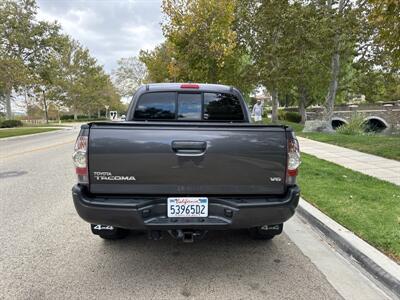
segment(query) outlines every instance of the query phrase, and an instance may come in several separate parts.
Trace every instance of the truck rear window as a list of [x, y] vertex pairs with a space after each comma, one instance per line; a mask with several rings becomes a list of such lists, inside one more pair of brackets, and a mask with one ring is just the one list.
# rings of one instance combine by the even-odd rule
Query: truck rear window
[[237, 121], [244, 119], [243, 111], [239, 99], [233, 95], [220, 93], [204, 93], [204, 120], [235, 120]]
[[146, 93], [141, 96], [135, 111], [134, 118], [137, 119], [148, 119], [167, 120], [171, 120], [175, 119], [175, 97], [176, 93], [172, 92], [163, 92], [161, 93]]
[[134, 114], [134, 119], [145, 120], [183, 120], [194, 121], [198, 120], [215, 121], [244, 121], [244, 116], [240, 101], [238, 98], [231, 94], [217, 93], [187, 93], [165, 92], [144, 93], [139, 99]]

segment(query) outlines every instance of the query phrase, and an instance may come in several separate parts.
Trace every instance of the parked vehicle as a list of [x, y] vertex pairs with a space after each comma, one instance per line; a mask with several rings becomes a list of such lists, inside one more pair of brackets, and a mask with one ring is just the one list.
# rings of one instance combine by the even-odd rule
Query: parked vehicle
[[230, 86], [205, 84], [168, 84], [143, 85], [134, 95], [126, 116], [126, 120], [121, 122], [97, 122], [83, 125], [76, 142], [73, 157], [79, 182], [72, 189], [73, 200], [78, 213], [83, 219], [91, 224], [92, 232], [106, 239], [123, 238], [130, 230], [148, 231], [150, 237], [157, 239], [167, 230], [173, 237], [188, 242], [203, 237], [208, 230], [219, 230], [247, 228], [253, 237], [259, 239], [270, 239], [282, 232], [283, 223], [293, 215], [298, 204], [300, 192], [296, 179], [300, 162], [299, 145], [291, 128], [279, 125], [256, 125], [251, 123], [250, 116], [242, 96], [238, 90]]

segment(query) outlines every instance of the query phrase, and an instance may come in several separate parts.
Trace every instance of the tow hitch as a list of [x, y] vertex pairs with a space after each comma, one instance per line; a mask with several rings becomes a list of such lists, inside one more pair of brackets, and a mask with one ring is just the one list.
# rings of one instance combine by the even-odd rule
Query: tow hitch
[[178, 229], [180, 230], [168, 230], [168, 233], [174, 238], [185, 243], [192, 243], [196, 240], [198, 240], [202, 239], [206, 235], [207, 231], [203, 230], [182, 230]]

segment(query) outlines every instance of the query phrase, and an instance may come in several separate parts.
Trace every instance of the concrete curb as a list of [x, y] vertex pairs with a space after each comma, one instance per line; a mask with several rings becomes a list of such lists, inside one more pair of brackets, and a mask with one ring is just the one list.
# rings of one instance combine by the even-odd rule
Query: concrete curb
[[316, 208], [301, 198], [297, 211], [299, 214], [331, 240], [343, 251], [353, 259], [364, 269], [387, 288], [400, 298], [400, 266], [395, 262], [385, 255], [358, 237], [353, 233], [336, 222], [324, 214]]

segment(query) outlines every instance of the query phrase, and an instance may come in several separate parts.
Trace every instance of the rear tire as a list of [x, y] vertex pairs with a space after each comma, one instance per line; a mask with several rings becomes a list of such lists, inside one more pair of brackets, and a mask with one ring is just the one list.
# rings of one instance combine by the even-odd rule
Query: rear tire
[[276, 225], [271, 225], [269, 226], [267, 225], [255, 227], [249, 229], [249, 233], [252, 238], [256, 240], [270, 240], [274, 238], [277, 235], [281, 234], [283, 228], [283, 224], [278, 224]]
[[120, 228], [116, 228], [115, 232], [105, 234], [101, 234], [100, 232], [99, 236], [103, 239], [110, 240], [115, 240], [122, 239], [128, 236], [129, 234], [129, 230], [124, 229]]

